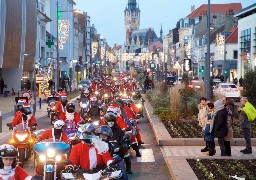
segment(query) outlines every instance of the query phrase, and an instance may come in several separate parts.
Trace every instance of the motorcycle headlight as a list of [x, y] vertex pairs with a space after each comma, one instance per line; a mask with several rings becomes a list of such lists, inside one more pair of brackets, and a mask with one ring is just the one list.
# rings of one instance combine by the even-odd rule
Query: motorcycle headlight
[[28, 136], [27, 132], [26, 134], [17, 134], [15, 135], [18, 140], [20, 141], [24, 141]]
[[39, 160], [43, 162], [46, 161], [46, 156], [44, 155], [40, 155], [39, 158]]
[[92, 123], [96, 126], [98, 126], [99, 125], [99, 121], [95, 121]]
[[82, 85], [78, 85], [78, 88], [81, 89], [84, 87]]
[[118, 79], [115, 77], [112, 79], [115, 81]]
[[133, 97], [135, 94], [135, 92], [132, 92]]
[[50, 148], [47, 150], [47, 155], [49, 158], [53, 158], [55, 155], [55, 150]]
[[141, 108], [142, 106], [142, 104], [136, 104], [137, 108]]
[[87, 104], [84, 104], [84, 102], [81, 106], [81, 108], [86, 108]]
[[104, 94], [104, 97], [107, 98], [108, 98], [108, 94]]
[[95, 91], [95, 95], [98, 95], [100, 93], [97, 91]]
[[123, 97], [127, 97], [127, 94], [125, 93], [124, 92]]
[[124, 94], [120, 93], [120, 97], [121, 96]]
[[59, 162], [60, 160], [61, 162], [61, 156], [59, 155], [57, 155], [55, 159], [55, 160]]

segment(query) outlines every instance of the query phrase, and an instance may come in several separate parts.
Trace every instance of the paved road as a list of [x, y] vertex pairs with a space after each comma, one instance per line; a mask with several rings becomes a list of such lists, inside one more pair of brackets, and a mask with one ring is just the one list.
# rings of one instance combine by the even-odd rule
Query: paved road
[[[145, 143], [141, 148], [142, 157], [141, 158], [137, 158], [134, 151], [130, 150], [131, 157], [132, 163], [132, 170], [135, 174], [129, 175], [129, 179], [138, 180], [157, 180], [155, 179], [167, 180], [171, 179], [169, 172], [159, 146], [157, 146], [155, 141], [153, 132], [149, 123], [147, 119], [145, 118], [144, 118], [140, 120], [139, 128], [140, 127], [143, 140]], [[51, 127], [49, 118], [45, 116], [44, 117], [37, 119], [38, 127], [39, 125], [40, 129], [46, 128], [50, 128]], [[36, 173], [35, 172], [33, 164], [33, 158], [32, 158], [27, 162], [25, 163], [24, 167], [29, 174], [33, 175]], [[11, 132], [9, 132], [9, 135], [6, 135], [6, 138], [1, 138], [0, 143], [5, 143], [8, 141]], [[78, 107], [75, 108], [78, 110]]]

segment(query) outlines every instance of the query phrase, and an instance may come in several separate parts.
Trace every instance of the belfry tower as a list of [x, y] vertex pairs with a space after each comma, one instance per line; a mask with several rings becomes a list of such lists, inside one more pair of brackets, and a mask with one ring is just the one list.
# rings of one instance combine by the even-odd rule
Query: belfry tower
[[136, 0], [128, 0], [128, 3], [125, 10], [124, 11], [125, 28], [126, 34], [126, 44], [129, 44], [129, 38], [133, 31], [138, 30], [139, 30], [140, 24], [140, 13], [139, 4], [138, 6]]

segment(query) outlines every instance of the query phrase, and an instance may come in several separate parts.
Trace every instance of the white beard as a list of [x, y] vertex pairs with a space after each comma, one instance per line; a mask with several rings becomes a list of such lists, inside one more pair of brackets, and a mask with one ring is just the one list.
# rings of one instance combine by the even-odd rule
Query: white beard
[[66, 119], [69, 120], [74, 120], [74, 113], [70, 113], [66, 112]]
[[14, 179], [15, 172], [15, 168], [8, 170], [0, 169], [0, 179], [5, 180]]
[[102, 154], [108, 152], [109, 148], [108, 143], [107, 143], [103, 141], [98, 137], [94, 137], [93, 136], [92, 143], [97, 150], [98, 150], [98, 154]]

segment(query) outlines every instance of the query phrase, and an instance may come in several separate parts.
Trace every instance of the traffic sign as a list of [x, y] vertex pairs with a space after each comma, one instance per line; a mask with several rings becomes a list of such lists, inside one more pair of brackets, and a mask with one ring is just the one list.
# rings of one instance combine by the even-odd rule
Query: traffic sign
[[29, 91], [25, 92], [22, 92], [22, 97], [27, 97], [29, 101], [31, 98], [32, 100], [32, 93]]
[[36, 74], [36, 83], [44, 83], [44, 75], [40, 74]]

